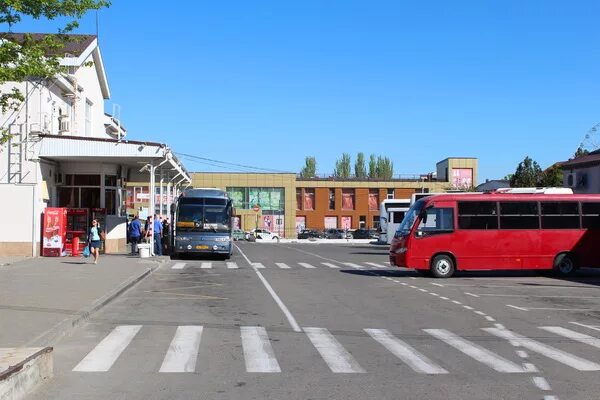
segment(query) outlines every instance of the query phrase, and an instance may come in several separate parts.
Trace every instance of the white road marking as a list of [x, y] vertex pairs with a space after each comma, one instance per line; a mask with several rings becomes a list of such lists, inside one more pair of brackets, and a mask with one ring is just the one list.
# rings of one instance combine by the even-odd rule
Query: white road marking
[[463, 305], [463, 309], [464, 308], [468, 310], [473, 310], [473, 307], [467, 305]]
[[368, 334], [393, 354], [404, 362], [411, 368], [417, 372], [428, 374], [446, 374], [448, 371], [437, 365], [424, 355], [420, 353], [411, 346], [392, 335], [390, 332], [384, 329], [364, 329]]
[[388, 261], [387, 261], [383, 263], [386, 263], [384, 264], [390, 265], [392, 264]]
[[202, 262], [201, 265], [201, 269], [211, 269], [212, 267], [212, 262]]
[[600, 326], [590, 325], [580, 323], [576, 322], [569, 322], [572, 324], [576, 325], [590, 329], [598, 331], [600, 331]]
[[364, 263], [372, 266], [373, 266], [377, 268], [388, 268], [387, 266], [371, 262], [366, 262]]
[[122, 325], [115, 328], [72, 370], [79, 372], [105, 372], [109, 370], [139, 331], [143, 325]]
[[475, 314], [477, 314], [481, 316], [486, 316], [486, 314], [480, 311], [474, 311]]
[[160, 368], [159, 372], [168, 373], [173, 373], [194, 372], [203, 329], [203, 326], [179, 326], [171, 343]]
[[429, 292], [425, 289], [421, 288], [417, 289], [422, 292]]
[[404, 282], [400, 282], [401, 285], [405, 286], [409, 285], [408, 284]]
[[522, 358], [528, 358], [528, 356], [527, 352], [526, 352], [522, 350], [518, 350], [517, 353], [518, 356]]
[[303, 263], [297, 263], [301, 266], [308, 269], [315, 269], [316, 267], [310, 264], [302, 262]]
[[238, 267], [237, 263], [233, 262], [227, 262], [226, 264], [228, 269], [238, 269]]
[[326, 262], [324, 262], [320, 263], [330, 268], [337, 269], [341, 268], [340, 267], [334, 264]]
[[535, 365], [531, 363], [523, 363], [523, 365], [524, 369], [528, 372], [539, 372], [539, 371]]
[[308, 327], [303, 329], [312, 343], [320, 354], [333, 373], [364, 373], [365, 371], [352, 356], [337, 340], [327, 329], [323, 328]]
[[440, 287], [444, 287], [444, 285], [437, 283], [432, 283], [430, 284], [436, 286]]
[[499, 372], [508, 373], [522, 373], [526, 371], [520, 366], [472, 342], [466, 340], [449, 331], [442, 329], [424, 329], [425, 332], [441, 340], [465, 354]]
[[255, 272], [265, 287], [286, 317], [292, 328], [296, 332], [303, 332], [294, 317], [273, 289], [269, 283], [260, 272], [257, 266], [253, 264], [245, 254], [239, 247], [240, 246], [235, 245], [240, 253], [244, 258], [248, 264], [252, 266]]
[[174, 264], [171, 268], [172, 269], [178, 270], [179, 269], [183, 269], [186, 265], [186, 263], [178, 263]]
[[464, 292], [464, 294], [474, 297], [478, 298], [479, 296], [475, 294], [468, 292]]
[[598, 296], [577, 296], [555, 295], [528, 295], [506, 294], [498, 294], [482, 293], [478, 293], [478, 296], [499, 297], [505, 297], [528, 298], [562, 298], [585, 299], [596, 299]]
[[528, 311], [528, 309], [526, 308], [519, 307], [512, 305], [509, 305], [511, 304], [505, 306], [509, 307], [519, 310], [524, 311]]
[[415, 277], [410, 277], [410, 279], [415, 280], [419, 279]]
[[530, 339], [511, 331], [507, 330], [501, 330], [494, 328], [483, 328], [483, 330], [494, 335], [507, 340], [517, 341], [522, 346], [561, 363], [569, 366], [580, 371], [600, 371], [600, 364], [584, 359], [569, 353]]
[[434, 296], [439, 297], [440, 295], [436, 293], [432, 292], [429, 293], [429, 294]]
[[357, 269], [363, 269], [364, 267], [360, 265], [354, 263], [344, 262], [343, 264], [350, 267]]
[[409, 285], [411, 288], [416, 289], [417, 289], [417, 287], [413, 285]]
[[442, 296], [440, 296], [440, 299], [447, 300], [449, 300], [449, 298]]
[[499, 329], [503, 329], [501, 330], [505, 329], [504, 325], [497, 323], [493, 325], [495, 326], [495, 327]]
[[559, 399], [555, 396], [544, 396], [543, 400], [557, 400]]
[[454, 300], [452, 300], [452, 303], [459, 305], [463, 304], [462, 303], [458, 301]]
[[279, 268], [284, 269], [290, 269], [290, 268], [287, 264], [283, 263], [275, 263]]
[[489, 316], [485, 316], [485, 319], [491, 322], [495, 322], [496, 321], [493, 317]]
[[261, 263], [255, 262], [257, 263], [251, 263], [251, 264], [254, 268], [263, 269], [266, 267]]
[[245, 326], [241, 328], [241, 335], [246, 367], [247, 372], [268, 373], [275, 373], [282, 372], [276, 358], [267, 333], [264, 327]]
[[580, 333], [575, 331], [560, 327], [556, 326], [541, 326], [540, 329], [560, 335], [579, 342], [584, 343], [597, 348], [600, 348], [600, 339], [594, 337], [589, 335]]
[[541, 390], [546, 391], [550, 391], [551, 389], [550, 385], [549, 384], [545, 378], [541, 377], [534, 377], [533, 376], [532, 381], [535, 385], [537, 387]]

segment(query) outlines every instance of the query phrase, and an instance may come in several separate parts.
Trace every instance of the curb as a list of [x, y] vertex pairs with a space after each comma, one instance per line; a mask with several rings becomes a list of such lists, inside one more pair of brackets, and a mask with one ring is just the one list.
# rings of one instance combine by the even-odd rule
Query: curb
[[148, 268], [136, 276], [123, 283], [117, 288], [98, 300], [90, 306], [82, 310], [75, 316], [62, 321], [58, 324], [26, 343], [24, 347], [47, 346], [52, 345], [70, 333], [74, 329], [89, 319], [93, 315], [110, 303], [126, 291], [141, 281], [166, 262], [166, 260], [160, 262], [156, 266]]
[[[13, 353], [12, 358], [21, 357], [28, 354], [24, 359], [13, 365], [9, 365], [5, 370], [0, 371], [0, 400], [16, 400], [25, 398], [28, 394], [44, 381], [53, 377], [53, 347], [46, 347], [39, 349], [3, 349], [8, 350], [8, 354]], [[9, 361], [11, 357], [9, 354]]]

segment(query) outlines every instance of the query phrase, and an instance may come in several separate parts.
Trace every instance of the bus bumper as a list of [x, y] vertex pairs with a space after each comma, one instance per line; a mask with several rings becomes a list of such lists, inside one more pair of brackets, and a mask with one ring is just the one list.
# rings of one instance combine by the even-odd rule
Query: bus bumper
[[180, 242], [176, 243], [175, 250], [180, 253], [205, 254], [231, 254], [232, 250], [232, 246], [231, 242], [209, 242], [195, 243], [185, 241], [187, 242]]

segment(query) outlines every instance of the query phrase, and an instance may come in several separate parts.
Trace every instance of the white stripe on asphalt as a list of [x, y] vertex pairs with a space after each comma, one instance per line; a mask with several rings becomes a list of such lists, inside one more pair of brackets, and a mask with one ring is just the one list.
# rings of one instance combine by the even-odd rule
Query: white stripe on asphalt
[[483, 328], [483, 330], [501, 338], [511, 341], [517, 342], [522, 346], [561, 363], [569, 366], [580, 371], [596, 371], [600, 370], [600, 364], [595, 363], [558, 349], [533, 340], [508, 330], [502, 330], [495, 328]]
[[304, 262], [300, 263], [297, 263], [301, 266], [305, 268], [312, 269], [316, 268], [316, 267], [310, 264], [306, 263], [302, 263]]
[[439, 339], [463, 353], [484, 364], [499, 372], [508, 373], [522, 373], [526, 371], [520, 366], [472, 342], [466, 340], [449, 331], [442, 329], [424, 329], [425, 332]]
[[211, 269], [212, 267], [212, 262], [202, 262], [201, 264], [201, 268], [204, 269]]
[[364, 263], [372, 266], [373, 266], [377, 268], [388, 268], [387, 266], [371, 262], [366, 262]]
[[255, 262], [250, 264], [252, 265], [252, 266], [256, 268], [263, 269], [266, 267], [261, 263]]
[[546, 391], [550, 391], [552, 389], [551, 388], [549, 384], [545, 378], [541, 377], [534, 377], [533, 376], [532, 381], [540, 390]]
[[275, 373], [282, 372], [276, 358], [267, 333], [264, 327], [245, 326], [241, 328], [241, 336], [246, 367], [247, 372], [266, 373]]
[[173, 373], [194, 372], [196, 364], [203, 328], [202, 326], [179, 326], [165, 356], [159, 372], [166, 373]]
[[411, 346], [394, 336], [388, 331], [384, 329], [365, 329], [366, 332], [374, 339], [381, 344], [393, 354], [407, 364], [412, 369], [417, 372], [428, 374], [446, 374], [448, 371], [437, 365], [424, 355], [420, 353]]
[[355, 263], [352, 263], [347, 262], [343, 263], [344, 265], [357, 269], [363, 269], [364, 267]]
[[108, 371], [121, 354], [140, 330], [143, 325], [123, 325], [115, 327], [112, 332], [108, 335], [72, 370], [78, 372], [103, 372]]
[[309, 327], [303, 329], [312, 343], [320, 354], [333, 373], [364, 373], [365, 371], [357, 362], [353, 357], [335, 338], [326, 328], [320, 328]]
[[276, 263], [277, 266], [282, 269], [290, 269], [290, 268], [287, 264], [283, 263]]
[[233, 262], [227, 262], [226, 264], [228, 269], [237, 269], [240, 267], [238, 267], [237, 263]]
[[580, 326], [593, 330], [600, 331], [600, 326], [590, 325], [585, 324], [576, 322], [569, 322], [572, 324]]
[[182, 269], [186, 266], [186, 263], [178, 263], [174, 264], [171, 268], [172, 269], [177, 269], [175, 270]]
[[509, 307], [519, 310], [524, 311], [528, 311], [528, 309], [526, 308], [524, 308], [512, 305], [509, 305], [511, 304], [505, 306]]
[[444, 285], [437, 283], [430, 283], [435, 286], [444, 287]]
[[580, 333], [572, 330], [556, 326], [541, 326], [540, 329], [557, 334], [576, 341], [593, 346], [593, 347], [600, 348], [600, 339], [594, 337], [589, 335]]
[[475, 294], [468, 292], [464, 292], [464, 294], [469, 295], [469, 296], [478, 298], [479, 296]]
[[334, 264], [330, 263], [329, 263], [324, 262], [320, 263], [330, 268], [337, 269], [341, 268], [340, 267]]

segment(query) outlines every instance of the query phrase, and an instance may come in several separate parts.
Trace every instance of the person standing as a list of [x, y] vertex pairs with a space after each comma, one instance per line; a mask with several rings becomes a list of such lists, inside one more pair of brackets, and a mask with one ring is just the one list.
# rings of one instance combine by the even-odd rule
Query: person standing
[[97, 220], [92, 220], [92, 225], [89, 231], [88, 238], [88, 246], [90, 247], [90, 251], [94, 256], [94, 264], [97, 264], [99, 256], [99, 251], [101, 246], [102, 230]]
[[138, 252], [137, 246], [140, 242], [142, 235], [142, 225], [137, 214], [136, 214], [129, 227], [129, 233], [131, 245], [131, 254], [134, 255]]
[[154, 243], [154, 251], [155, 255], [160, 256], [162, 256], [162, 236], [163, 228], [158, 214], [155, 214], [154, 219], [153, 227]]

